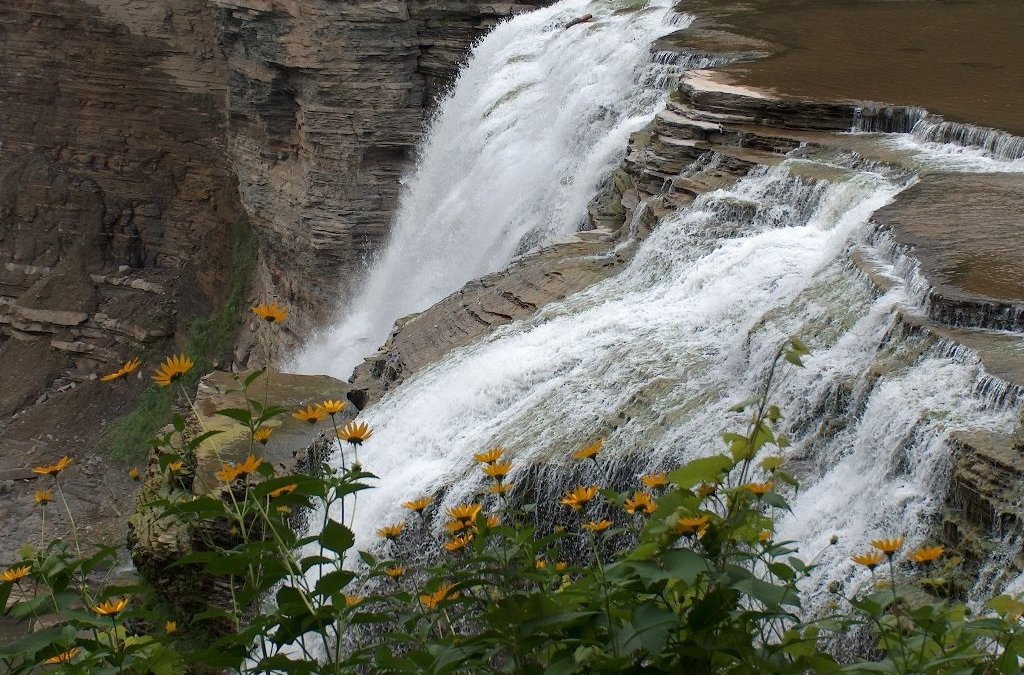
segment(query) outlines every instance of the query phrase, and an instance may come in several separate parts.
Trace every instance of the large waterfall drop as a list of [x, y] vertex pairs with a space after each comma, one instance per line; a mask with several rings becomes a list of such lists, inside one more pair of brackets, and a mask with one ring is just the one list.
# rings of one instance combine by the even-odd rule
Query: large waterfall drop
[[[298, 372], [327, 373], [346, 379], [355, 365], [384, 342], [396, 318], [425, 309], [472, 279], [504, 267], [513, 256], [537, 246], [555, 235], [575, 231], [585, 222], [587, 202], [623, 156], [628, 137], [651, 119], [665, 98], [665, 65], [651, 57], [651, 41], [686, 25], [690, 19], [671, 11], [668, 0], [656, 0], [643, 9], [623, 12], [614, 1], [563, 0], [550, 7], [519, 16], [499, 26], [478, 44], [428, 129], [416, 167], [403, 192], [388, 245], [373, 264], [355, 297], [343, 306], [336, 323], [325, 335], [317, 336], [292, 364]], [[562, 27], [575, 16], [592, 13], [592, 20], [567, 30]]]

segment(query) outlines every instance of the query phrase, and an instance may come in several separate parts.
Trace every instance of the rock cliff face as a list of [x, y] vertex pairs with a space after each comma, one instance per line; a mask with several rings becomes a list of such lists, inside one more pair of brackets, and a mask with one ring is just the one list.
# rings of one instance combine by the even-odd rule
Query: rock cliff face
[[[231, 127], [230, 155], [238, 177], [241, 199], [259, 235], [262, 250], [257, 283], [262, 293], [276, 296], [294, 307], [293, 335], [309, 335], [309, 330], [329, 318], [339, 293], [346, 293], [360, 270], [385, 237], [400, 189], [399, 176], [410, 167], [428, 109], [453, 75], [472, 43], [500, 19], [551, 0], [520, 0], [513, 2], [402, 0], [331, 2], [324, 0], [214, 0], [220, 11], [220, 44], [228, 60]], [[238, 357], [245, 362], [251, 345], [242, 344]]]
[[[0, 152], [0, 336], [0, 363], [17, 373], [18, 352], [31, 343], [47, 344], [40, 365], [51, 377], [63, 371], [71, 380], [108, 368], [151, 341], [173, 335], [179, 327], [174, 315], [180, 300], [182, 320], [206, 312], [220, 300], [238, 202], [225, 151], [225, 67], [215, 48], [211, 8], [202, 0], [169, 0], [157, 4], [119, 0], [25, 0], [0, 6]], [[35, 392], [25, 389], [2, 395], [0, 414], [12, 412]]]

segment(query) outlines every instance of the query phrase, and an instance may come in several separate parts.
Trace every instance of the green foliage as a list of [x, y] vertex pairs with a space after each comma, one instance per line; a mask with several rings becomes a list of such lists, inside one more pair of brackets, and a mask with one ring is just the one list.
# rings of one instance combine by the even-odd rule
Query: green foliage
[[[735, 407], [748, 415], [745, 432], [724, 434], [726, 453], [693, 460], [667, 474], [670, 485], [652, 487], [651, 501], [605, 489], [565, 500], [565, 527], [544, 535], [534, 523], [536, 505], [510, 502], [499, 463], [488, 464], [489, 488], [475, 503], [451, 511], [447, 536], [435, 541], [418, 508], [407, 523], [381, 531], [389, 540], [376, 553], [352, 551], [355, 496], [376, 478], [359, 470], [337, 472], [325, 463], [310, 475], [277, 475], [273, 467], [250, 456], [211, 494], [194, 497], [180, 491], [146, 505], [189, 530], [205, 544], [174, 565], [197, 578], [214, 578], [228, 591], [222, 605], [189, 617], [189, 631], [209, 630], [210, 643], [200, 648], [160, 629], [163, 620], [134, 597], [145, 589], [95, 586], [96, 572], [110, 566], [113, 552], [103, 548], [93, 555], [71, 554], [60, 540], [25, 555], [31, 570], [24, 578], [0, 583], [0, 600], [19, 590], [7, 613], [30, 627], [22, 637], [0, 649], [0, 661], [9, 673], [27, 673], [60, 654], [75, 648], [67, 672], [148, 672], [171, 675], [193, 668], [299, 673], [879, 673], [1017, 673], [1024, 648], [1023, 602], [1003, 596], [991, 600], [989, 616], [970, 617], [964, 607], [924, 592], [946, 585], [941, 578], [904, 574], [895, 555], [870, 565], [875, 581], [853, 598], [836, 597], [836, 615], [810, 621], [802, 618], [799, 585], [816, 567], [800, 559], [792, 542], [774, 540], [774, 516], [789, 508], [784, 493], [798, 486], [780, 457], [767, 452], [789, 442], [776, 431], [783, 415], [770, 401], [775, 374], [774, 365], [763, 392]], [[878, 659], [843, 665], [821, 649], [829, 639], [858, 629], [867, 631], [877, 645]], [[278, 413], [246, 395], [247, 407], [220, 412], [254, 429]], [[291, 520], [298, 511], [321, 519], [310, 536], [298, 533]], [[131, 597], [128, 608], [105, 617], [95, 610], [101, 600]], [[775, 359], [799, 365], [808, 350], [794, 340]], [[409, 558], [406, 543], [435, 547], [437, 556]], [[632, 542], [613, 554], [611, 541]], [[177, 456], [190, 454], [186, 442]]]
[[[190, 326], [188, 340], [184, 352], [195, 361], [195, 366], [182, 382], [188, 388], [194, 387], [198, 380], [213, 369], [215, 363], [227, 360], [247, 307], [247, 298], [256, 259], [257, 243], [245, 214], [238, 217], [232, 226], [233, 244], [231, 274], [229, 290], [222, 306], [212, 316], [196, 318]], [[133, 410], [112, 423], [100, 443], [100, 448], [113, 457], [122, 460], [135, 460], [144, 455], [149, 445], [147, 441], [163, 426], [171, 415], [175, 394], [174, 390], [150, 384], [140, 395]]]

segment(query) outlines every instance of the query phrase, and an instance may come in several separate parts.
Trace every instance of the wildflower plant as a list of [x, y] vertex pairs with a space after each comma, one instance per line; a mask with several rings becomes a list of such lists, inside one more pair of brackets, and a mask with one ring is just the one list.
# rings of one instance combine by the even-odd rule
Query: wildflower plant
[[[0, 576], [0, 602], [25, 631], [0, 647], [2, 671], [19, 674], [54, 668], [79, 673], [130, 672], [172, 675], [194, 669], [249, 673], [563, 673], [676, 672], [717, 673], [1019, 672], [1024, 602], [1003, 596], [993, 599], [988, 616], [971, 619], [963, 607], [934, 594], [912, 601], [904, 589], [915, 583], [926, 589], [944, 588], [945, 549], [931, 544], [910, 549], [897, 533], [881, 536], [851, 556], [864, 582], [851, 597], [838, 596], [834, 615], [810, 619], [802, 617], [799, 585], [818, 563], [801, 561], [793, 542], [776, 540], [773, 519], [788, 508], [786, 494], [799, 487], [774, 449], [786, 448], [781, 411], [770, 402], [776, 367], [782, 360], [800, 365], [807, 349], [795, 339], [780, 350], [762, 393], [734, 408], [747, 419], [745, 431], [724, 434], [725, 450], [659, 474], [641, 476], [622, 494], [601, 485], [568, 485], [552, 507], [564, 515], [563, 526], [542, 532], [527, 490], [511, 481], [519, 470], [513, 453], [497, 447], [475, 455], [483, 485], [473, 499], [441, 509], [433, 495], [411, 495], [403, 505], [407, 519], [379, 525], [377, 547], [355, 552], [351, 524], [357, 492], [371, 488], [376, 477], [353, 465], [338, 470], [323, 460], [306, 473], [283, 474], [257, 454], [266, 433], [286, 411], [248, 393], [260, 372], [241, 379], [247, 407], [218, 411], [249, 429], [249, 454], [239, 461], [222, 460], [215, 484], [174, 490], [145, 504], [160, 522], [174, 522], [200, 544], [172, 566], [194, 584], [223, 591], [205, 609], [170, 615], [148, 600], [145, 586], [117, 586], [106, 577], [117, 555], [113, 548], [74, 546], [44, 537]], [[213, 437], [178, 417], [169, 436], [153, 442], [161, 454], [156, 480], [179, 462], [179, 474], [194, 466], [197, 440]], [[829, 638], [860, 626], [879, 647], [876, 661], [840, 664], [823, 649]], [[335, 421], [345, 405], [328, 400], [302, 411], [307, 417], [331, 417], [339, 446], [372, 449], [373, 431], [366, 423]], [[54, 491], [40, 505], [63, 500], [60, 479], [71, 461], [38, 467]], [[605, 472], [603, 439], [572, 454]], [[282, 307], [256, 307], [263, 329], [274, 330], [287, 316]], [[428, 520], [436, 516], [445, 523], [436, 534]]]

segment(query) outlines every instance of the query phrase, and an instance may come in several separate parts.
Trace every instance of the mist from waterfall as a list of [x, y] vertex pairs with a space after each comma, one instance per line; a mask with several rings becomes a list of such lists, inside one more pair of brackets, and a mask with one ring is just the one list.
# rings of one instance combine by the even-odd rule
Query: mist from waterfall
[[[477, 45], [428, 128], [416, 165], [403, 190], [389, 243], [371, 266], [356, 295], [340, 308], [336, 321], [327, 333], [315, 336], [290, 366], [299, 373], [327, 373], [346, 380], [354, 366], [384, 343], [396, 318], [427, 308], [473, 279], [502, 268], [515, 256], [585, 224], [588, 201], [622, 158], [629, 135], [647, 124], [666, 96], [666, 69], [673, 67], [654, 58], [650, 51], [652, 40], [685, 26], [691, 19], [673, 12], [669, 0], [654, 0], [640, 9], [612, 1], [564, 0], [500, 24]], [[593, 14], [591, 21], [564, 30], [566, 22], [582, 14]]]

